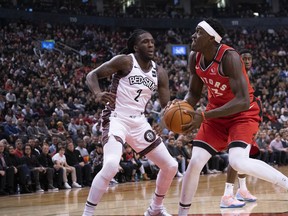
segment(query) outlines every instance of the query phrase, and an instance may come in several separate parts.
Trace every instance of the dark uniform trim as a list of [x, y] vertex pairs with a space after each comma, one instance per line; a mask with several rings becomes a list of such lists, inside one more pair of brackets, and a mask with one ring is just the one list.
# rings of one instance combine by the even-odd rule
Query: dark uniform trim
[[137, 154], [141, 155], [139, 156], [141, 157], [147, 154], [158, 146], [162, 141], [160, 137], [158, 137], [153, 143], [143, 150]]
[[88, 205], [93, 206], [97, 206], [97, 204], [94, 204], [90, 202], [87, 200], [86, 202], [86, 206], [88, 203]]
[[206, 150], [213, 156], [217, 153], [217, 151], [207, 144], [207, 143], [199, 141], [193, 141], [193, 146], [197, 146], [202, 148]]
[[156, 193], [155, 192], [155, 196], [159, 197], [163, 197], [164, 199], [165, 195], [160, 195]]
[[243, 142], [237, 141], [232, 142], [230, 143], [228, 148], [230, 149], [231, 148], [237, 147], [246, 148], [247, 146], [247, 144]]
[[179, 203], [180, 206], [185, 208], [186, 206], [186, 208], [191, 206], [191, 204], [185, 204]]

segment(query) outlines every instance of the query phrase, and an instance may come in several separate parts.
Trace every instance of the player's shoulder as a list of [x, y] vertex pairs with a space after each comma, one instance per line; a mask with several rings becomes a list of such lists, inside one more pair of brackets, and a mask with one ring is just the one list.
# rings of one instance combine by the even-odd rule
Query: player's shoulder
[[110, 65], [116, 68], [118, 68], [118, 71], [122, 71], [125, 75], [126, 74], [130, 71], [131, 71], [133, 64], [133, 60], [131, 55], [120, 54], [115, 56], [107, 63]]
[[223, 61], [227, 61], [230, 62], [232, 60], [239, 60], [240, 62], [240, 58], [241, 58], [239, 54], [235, 49], [231, 48], [232, 49], [227, 49], [223, 55]]
[[115, 56], [109, 61], [117, 61], [117, 62], [119, 61], [123, 63], [131, 63], [133, 60], [131, 55], [121, 54]]

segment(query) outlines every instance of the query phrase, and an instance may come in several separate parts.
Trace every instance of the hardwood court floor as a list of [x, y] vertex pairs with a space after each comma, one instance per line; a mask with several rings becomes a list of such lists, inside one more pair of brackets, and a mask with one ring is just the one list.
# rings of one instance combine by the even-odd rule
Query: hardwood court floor
[[[258, 197], [258, 201], [254, 203], [248, 203], [243, 208], [237, 209], [220, 209], [219, 206], [220, 199], [223, 193], [226, 174], [212, 174], [201, 176], [198, 190], [192, 204], [190, 211], [190, 215], [214, 216], [218, 215], [225, 216], [270, 216], [275, 215], [288, 216], [288, 192], [279, 187], [258, 179], [252, 177], [248, 177], [248, 186], [251, 192]], [[36, 193], [25, 195], [17, 195], [0, 197], [0, 216], [81, 216], [89, 190], [89, 188], [83, 188], [81, 189], [61, 190], [58, 192], [52, 192]], [[94, 215], [142, 215], [149, 205], [151, 197], [154, 191], [155, 180], [150, 181], [144, 181], [133, 183], [125, 183], [109, 187], [101, 202], [97, 207]], [[179, 198], [182, 178], [175, 178], [164, 202], [169, 213], [177, 216]], [[279, 170], [288, 176], [288, 166], [284, 167], [280, 167]]]

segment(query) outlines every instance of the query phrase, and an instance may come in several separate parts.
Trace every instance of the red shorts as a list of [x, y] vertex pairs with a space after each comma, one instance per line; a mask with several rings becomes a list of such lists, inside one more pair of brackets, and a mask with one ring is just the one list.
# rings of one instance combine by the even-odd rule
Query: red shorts
[[217, 152], [225, 150], [232, 143], [233, 146], [246, 147], [247, 144], [252, 144], [253, 153], [253, 154], [257, 153], [257, 145], [255, 141], [255, 136], [259, 128], [260, 123], [262, 118], [261, 113], [261, 109], [259, 101], [255, 101], [251, 103], [250, 108], [246, 111], [232, 115], [227, 117], [221, 118], [208, 119], [202, 123], [197, 135], [194, 140], [193, 143], [194, 146], [198, 146], [204, 148], [208, 151], [213, 155]]

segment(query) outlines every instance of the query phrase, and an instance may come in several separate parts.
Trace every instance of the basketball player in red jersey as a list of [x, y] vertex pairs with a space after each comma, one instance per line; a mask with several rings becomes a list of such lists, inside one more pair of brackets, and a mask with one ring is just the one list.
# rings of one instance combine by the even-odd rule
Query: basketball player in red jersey
[[[235, 208], [244, 206], [246, 204], [243, 202], [238, 202], [234, 200], [234, 183], [237, 176], [237, 171], [235, 170], [229, 165], [227, 170], [227, 174], [225, 186], [224, 194], [221, 199], [220, 206], [220, 207], [225, 208]], [[246, 176], [247, 175], [238, 173], [238, 178], [239, 188], [237, 191], [236, 195], [236, 199], [240, 201], [255, 202], [257, 199], [257, 197], [253, 196], [247, 188], [246, 181]], [[252, 55], [250, 50], [244, 49], [239, 52], [245, 66], [245, 69], [247, 73], [248, 74], [252, 66]], [[252, 156], [256, 154], [259, 150], [256, 145], [255, 147], [256, 143], [255, 141], [254, 143], [255, 145], [252, 145], [253, 150], [254, 151], [250, 150], [250, 155], [252, 152]], [[229, 202], [227, 203], [228, 200], [233, 200], [233, 202]]]
[[[253, 90], [250, 84], [243, 64], [239, 55], [233, 48], [221, 43], [222, 38], [226, 32], [223, 27], [216, 19], [207, 19], [206, 21], [202, 21], [196, 26], [196, 31], [192, 36], [191, 52], [189, 56], [189, 68], [191, 73], [188, 93], [186, 94], [185, 99], [194, 108], [201, 97], [203, 86], [206, 85], [208, 90], [208, 103], [205, 112], [197, 111], [192, 112], [188, 111], [187, 112], [194, 115], [193, 121], [183, 126], [183, 130], [187, 134], [200, 127], [200, 128], [193, 142], [192, 157], [189, 164], [183, 179], [178, 214], [182, 216], [188, 215], [189, 209], [197, 189], [201, 170], [211, 157], [216, 152], [229, 148], [229, 162], [232, 168], [238, 172], [247, 174], [270, 182], [278, 185], [288, 190], [288, 178], [280, 172], [262, 161], [249, 158], [249, 154], [252, 142], [259, 126], [261, 109], [260, 104], [253, 95]], [[237, 202], [239, 202], [231, 196], [225, 203], [227, 204]]]
[[[87, 78], [87, 85], [94, 94], [97, 100], [106, 103], [105, 108], [102, 112], [101, 122], [104, 157], [103, 167], [93, 180], [83, 214], [83, 216], [92, 216], [97, 205], [100, 201], [108, 186], [111, 179], [115, 176], [118, 171], [119, 164], [122, 154], [123, 145], [126, 141], [140, 156], [144, 155], [156, 164], [160, 169], [156, 181], [156, 188], [150, 206], [144, 214], [146, 216], [171, 216], [166, 210], [163, 205], [163, 200], [178, 169], [178, 164], [169, 153], [161, 138], [156, 133], [148, 122], [144, 114], [145, 108], [152, 95], [157, 91], [160, 104], [163, 109], [170, 99], [169, 82], [167, 72], [153, 61], [155, 48], [154, 39], [149, 32], [140, 29], [134, 31], [129, 38], [127, 42], [127, 49], [125, 53], [114, 57], [97, 68], [88, 73]], [[110, 91], [101, 91], [99, 84], [99, 79], [112, 76]]]

